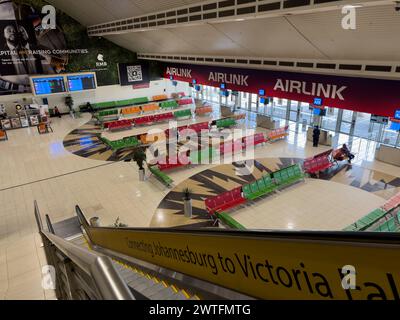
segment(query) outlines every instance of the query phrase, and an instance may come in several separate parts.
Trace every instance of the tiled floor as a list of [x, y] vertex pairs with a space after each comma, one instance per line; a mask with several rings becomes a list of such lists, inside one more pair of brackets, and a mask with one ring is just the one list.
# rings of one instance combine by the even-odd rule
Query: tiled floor
[[[0, 143], [0, 299], [54, 299], [54, 292], [43, 290], [41, 284], [41, 266], [46, 264], [33, 213], [33, 201], [37, 199], [42, 215], [49, 214], [54, 222], [74, 215], [74, 205], [79, 204], [88, 217], [99, 216], [103, 225], [111, 225], [118, 216], [122, 222], [131, 226], [146, 227], [150, 225], [162, 225], [154, 214], [160, 202], [170, 192], [152, 178], [145, 182], [139, 182], [136, 166], [132, 163], [120, 162], [109, 162], [77, 156], [65, 150], [63, 146], [63, 140], [71, 131], [82, 126], [89, 120], [89, 115], [84, 114], [82, 119], [72, 119], [66, 116], [61, 119], [54, 119], [52, 126], [55, 132], [45, 135], [39, 135], [35, 128], [9, 131], [9, 141]], [[306, 144], [304, 133], [291, 132], [288, 139], [256, 150], [256, 158], [304, 158], [328, 149], [328, 147], [313, 148]], [[353, 148], [358, 148], [357, 165], [375, 170], [389, 176], [400, 177], [400, 168], [380, 163], [374, 162], [370, 150], [374, 146], [360, 139], [353, 141]], [[177, 186], [191, 176], [213, 166], [204, 165], [191, 168], [172, 171], [171, 176]], [[369, 207], [380, 201], [373, 195]], [[277, 221], [276, 226], [285, 226], [286, 221]], [[306, 227], [306, 223], [295, 222], [299, 226]], [[337, 221], [332, 221], [332, 227], [339, 226]]]

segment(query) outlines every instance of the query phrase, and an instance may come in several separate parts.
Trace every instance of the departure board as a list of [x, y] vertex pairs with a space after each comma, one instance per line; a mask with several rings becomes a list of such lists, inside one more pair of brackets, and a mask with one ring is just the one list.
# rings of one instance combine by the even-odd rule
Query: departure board
[[96, 89], [96, 85], [95, 74], [82, 74], [78, 75], [67, 75], [68, 90], [71, 92], [90, 90]]
[[64, 77], [60, 76], [55, 76], [57, 77], [48, 77], [32, 78], [32, 81], [35, 95], [49, 95], [59, 93], [65, 93], [66, 89], [64, 81]]

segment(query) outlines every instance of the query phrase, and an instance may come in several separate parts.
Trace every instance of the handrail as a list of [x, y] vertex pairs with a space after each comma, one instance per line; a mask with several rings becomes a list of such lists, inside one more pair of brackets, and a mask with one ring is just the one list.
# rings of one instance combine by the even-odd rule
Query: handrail
[[[102, 298], [106, 300], [135, 300], [135, 299], [128, 287], [116, 270], [113, 265], [109, 257], [93, 252], [91, 252], [47, 231], [43, 230], [43, 226], [39, 210], [36, 201], [34, 203], [35, 211], [35, 215], [39, 231], [46, 238], [74, 263], [89, 275], [91, 276]], [[48, 217], [47, 220], [49, 222]]]

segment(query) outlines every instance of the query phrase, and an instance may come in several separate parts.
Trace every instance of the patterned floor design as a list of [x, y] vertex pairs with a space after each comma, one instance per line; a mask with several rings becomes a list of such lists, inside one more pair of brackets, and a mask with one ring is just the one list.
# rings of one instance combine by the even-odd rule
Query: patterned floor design
[[[302, 163], [303, 159], [291, 158], [266, 158], [254, 161], [254, 169], [252, 173], [248, 173], [248, 169], [241, 163], [236, 163], [229, 165], [221, 165], [201, 172], [191, 177], [171, 190], [158, 207], [151, 223], [152, 227], [164, 227], [178, 225], [195, 226], [196, 224], [203, 223], [209, 218], [204, 203], [204, 199], [219, 194], [255, 180], [261, 177], [266, 172], [273, 172], [297, 163]], [[318, 178], [351, 186], [374, 194], [386, 199], [388, 199], [400, 191], [400, 178], [379, 172], [348, 164], [343, 162], [320, 175]], [[184, 218], [183, 205], [183, 196], [182, 191], [186, 186], [192, 190], [193, 215], [192, 220]], [[237, 175], [238, 172], [243, 175]]]

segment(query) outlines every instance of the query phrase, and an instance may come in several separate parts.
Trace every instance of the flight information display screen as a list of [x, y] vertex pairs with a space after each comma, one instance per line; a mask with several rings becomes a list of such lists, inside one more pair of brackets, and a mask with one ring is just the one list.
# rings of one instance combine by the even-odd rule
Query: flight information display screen
[[72, 92], [97, 89], [96, 88], [95, 74], [82, 74], [80, 75], [75, 75], [67, 76], [68, 89], [71, 93]]
[[48, 77], [44, 78], [32, 78], [33, 85], [34, 87], [34, 91], [36, 95], [47, 95], [66, 92], [66, 89], [63, 77]]

